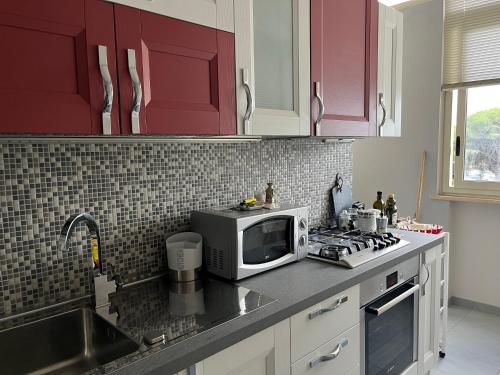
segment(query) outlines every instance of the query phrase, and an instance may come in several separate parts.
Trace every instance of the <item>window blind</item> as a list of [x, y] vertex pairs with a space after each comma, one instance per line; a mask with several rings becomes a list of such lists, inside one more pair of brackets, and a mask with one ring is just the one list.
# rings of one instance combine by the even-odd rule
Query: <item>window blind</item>
[[445, 0], [444, 17], [443, 89], [489, 84], [500, 83], [500, 0]]

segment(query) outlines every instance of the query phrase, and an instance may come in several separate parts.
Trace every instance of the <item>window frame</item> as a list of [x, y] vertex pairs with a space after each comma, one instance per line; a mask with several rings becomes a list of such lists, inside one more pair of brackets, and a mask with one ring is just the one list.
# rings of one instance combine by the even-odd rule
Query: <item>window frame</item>
[[[461, 151], [459, 156], [456, 156], [455, 149], [455, 139], [452, 139], [453, 97], [453, 90], [442, 90], [442, 107], [442, 138], [440, 156], [441, 161], [440, 164], [441, 173], [439, 174], [438, 189], [439, 193], [445, 195], [500, 199], [500, 182], [482, 181], [468, 181], [464, 180], [465, 149], [466, 141], [466, 136], [465, 131], [467, 112], [467, 89], [473, 86], [468, 86], [457, 88], [457, 103], [456, 136], [460, 136], [461, 142]], [[452, 168], [454, 169], [454, 186], [450, 184]]]

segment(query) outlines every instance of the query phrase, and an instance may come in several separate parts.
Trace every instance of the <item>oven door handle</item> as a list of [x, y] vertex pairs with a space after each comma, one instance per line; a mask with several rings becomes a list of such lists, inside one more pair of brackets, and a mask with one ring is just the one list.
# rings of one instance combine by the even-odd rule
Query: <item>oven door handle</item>
[[377, 308], [369, 307], [368, 307], [364, 310], [369, 313], [374, 314], [378, 316], [381, 315], [386, 312], [411, 295], [415, 293], [420, 289], [420, 285], [418, 284], [409, 284], [413, 286], [412, 287], [404, 292], [385, 304]]

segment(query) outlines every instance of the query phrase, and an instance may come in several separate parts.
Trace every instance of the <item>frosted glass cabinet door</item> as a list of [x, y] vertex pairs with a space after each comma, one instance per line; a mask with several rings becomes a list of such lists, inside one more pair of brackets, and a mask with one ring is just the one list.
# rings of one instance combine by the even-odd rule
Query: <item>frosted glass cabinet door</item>
[[377, 111], [377, 117], [378, 135], [386, 137], [401, 137], [401, 106], [402, 74], [403, 34], [403, 13], [379, 3], [378, 54], [378, 75], [377, 84], [378, 88], [377, 99], [378, 106]]
[[308, 91], [310, 76], [309, 6], [308, 1], [298, 0], [239, 0], [234, 2], [237, 107], [238, 121], [238, 133], [242, 135], [309, 135], [310, 107], [308, 96]]

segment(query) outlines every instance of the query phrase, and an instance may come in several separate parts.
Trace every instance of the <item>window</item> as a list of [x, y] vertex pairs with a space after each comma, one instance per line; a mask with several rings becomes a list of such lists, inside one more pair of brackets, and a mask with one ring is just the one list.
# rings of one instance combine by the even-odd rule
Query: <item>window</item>
[[445, 194], [469, 195], [491, 197], [500, 197], [500, 0], [445, 0], [443, 71], [443, 96], [444, 130], [442, 190]]

